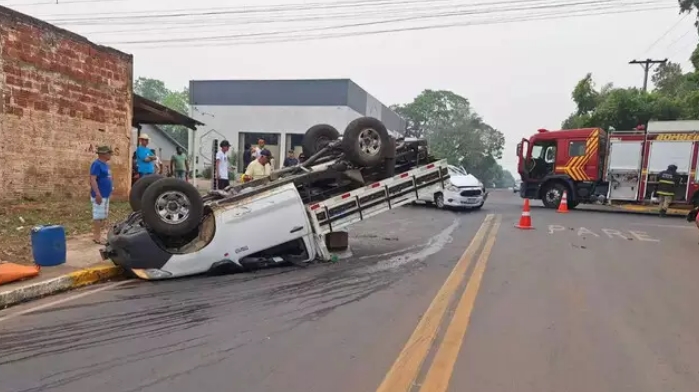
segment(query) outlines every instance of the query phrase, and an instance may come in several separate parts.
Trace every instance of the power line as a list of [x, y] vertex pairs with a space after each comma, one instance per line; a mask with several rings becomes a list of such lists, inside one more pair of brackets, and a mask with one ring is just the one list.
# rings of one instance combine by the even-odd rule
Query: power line
[[646, 54], [654, 47], [673, 30], [683, 21], [684, 21], [689, 14], [685, 14], [681, 16], [680, 16], [676, 22], [669, 28], [658, 38], [643, 52], [638, 56], [635, 57], [640, 57]]
[[0, 6], [11, 7], [34, 6], [53, 6], [67, 4], [91, 4], [95, 3], [118, 2], [123, 2], [128, 0], [52, 0], [54, 1], [46, 2], [20, 3], [10, 3], [8, 4], [0, 3]]
[[[192, 47], [235, 46], [239, 45], [296, 42], [321, 40], [372, 35], [413, 31], [432, 30], [479, 25], [502, 24], [555, 19], [564, 19], [577, 17], [632, 13], [673, 8], [677, 6], [656, 6], [639, 9], [581, 13], [561, 12], [556, 14], [525, 17], [519, 17], [506, 19], [437, 24], [368, 31], [359, 31], [288, 37], [257, 37], [251, 40], [232, 40], [236, 38], [244, 38], [244, 35], [235, 35], [227, 36], [225, 40], [221, 37], [211, 41], [201, 39], [195, 42], [179, 43], [176, 48]], [[176, 46], [167, 46], [168, 43], [177, 43], [167, 39], [156, 40], [143, 47], [152, 49], [171, 48]], [[111, 43], [117, 45], [122, 43]]]
[[[352, 28], [353, 27], [365, 27], [393, 23], [409, 21], [464, 16], [472, 16], [478, 14], [485, 14], [495, 12], [501, 12], [501, 10], [485, 10], [483, 11], [466, 11], [448, 12], [429, 14], [421, 14], [396, 18], [348, 24], [344, 24], [324, 27], [317, 27], [289, 30], [282, 30], [269, 32], [240, 34], [230, 35], [206, 36], [179, 38], [168, 38], [167, 42], [201, 42], [201, 40], [215, 40], [248, 37], [270, 36], [274, 35], [324, 31], [328, 30]], [[121, 41], [117, 43], [124, 44], [138, 44], [157, 43], [163, 41], [158, 39], [152, 40]], [[577, 3], [568, 3], [569, 5], [584, 4], [590, 2], [579, 2]], [[550, 7], [539, 6], [539, 9], [545, 9]], [[509, 11], [517, 11], [517, 8], [510, 8]], [[103, 42], [108, 45], [115, 44], [112, 42]], [[529, 7], [525, 10], [531, 10], [535, 8]]]
[[[90, 24], [124, 22], [132, 22], [145, 18], [147, 23], [153, 23], [153, 19], [180, 18], [189, 18], [199, 16], [208, 16], [237, 15], [244, 16], [253, 15], [273, 16], [278, 17], [285, 13], [300, 12], [304, 15], [310, 11], [325, 11], [335, 9], [350, 9], [357, 13], [373, 11], [380, 15], [395, 10], [400, 10], [410, 6], [414, 8], [422, 6], [426, 9], [430, 9], [441, 3], [447, 3], [446, 6], [471, 8], [501, 6], [506, 12], [508, 6], [520, 4], [555, 6], [567, 6], [570, 2], [563, 0], [513, 0], [470, 3], [456, 0], [354, 0], [328, 3], [291, 4], [259, 7], [227, 8], [208, 8], [204, 10], [190, 9], [171, 10], [165, 13], [152, 11], [147, 11], [124, 13], [92, 13], [79, 18], [68, 15], [42, 15], [41, 18], [52, 23], [75, 24], [86, 21]], [[622, 0], [595, 0], [588, 3], [616, 3], [620, 5], [633, 5], [634, 1]]]

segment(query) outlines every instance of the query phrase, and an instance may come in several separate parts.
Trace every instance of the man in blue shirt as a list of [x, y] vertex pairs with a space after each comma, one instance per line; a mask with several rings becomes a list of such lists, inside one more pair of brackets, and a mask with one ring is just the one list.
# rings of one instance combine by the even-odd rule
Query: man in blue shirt
[[138, 142], [139, 144], [136, 150], [136, 160], [137, 170], [140, 178], [147, 175], [151, 175], [155, 173], [155, 165], [156, 157], [152, 150], [147, 147], [149, 142], [149, 136], [145, 133], [138, 136]]
[[109, 207], [109, 201], [113, 188], [111, 170], [108, 162], [111, 158], [112, 151], [110, 147], [106, 146], [101, 146], [97, 148], [98, 157], [92, 164], [90, 168], [90, 177], [91, 197], [93, 221], [93, 241], [97, 244], [105, 244], [101, 240], [101, 232], [108, 217]]

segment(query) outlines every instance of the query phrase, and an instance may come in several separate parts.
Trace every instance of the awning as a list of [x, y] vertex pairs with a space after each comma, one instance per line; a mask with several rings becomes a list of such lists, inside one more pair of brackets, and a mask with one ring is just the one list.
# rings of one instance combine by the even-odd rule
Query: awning
[[139, 124], [168, 125], [181, 125], [196, 131], [196, 127], [204, 124], [183, 114], [136, 94], [133, 94], [133, 112], [132, 125], [137, 128]]

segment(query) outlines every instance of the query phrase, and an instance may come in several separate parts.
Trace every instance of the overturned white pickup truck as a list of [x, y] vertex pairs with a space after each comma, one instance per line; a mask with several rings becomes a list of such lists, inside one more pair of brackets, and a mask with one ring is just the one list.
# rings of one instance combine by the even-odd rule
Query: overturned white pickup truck
[[317, 125], [308, 130], [304, 138], [303, 147], [308, 160], [297, 166], [274, 172], [270, 177], [212, 192], [202, 197], [190, 183], [172, 178], [146, 177], [138, 181], [132, 189], [131, 202], [134, 212], [126, 219], [110, 229], [107, 246], [101, 251], [101, 255], [143, 279], [164, 279], [215, 271], [236, 271], [285, 263], [302, 264], [317, 260], [327, 261], [332, 258], [327, 242], [334, 232], [343, 232], [349, 225], [438, 192], [449, 178], [446, 161], [435, 159], [429, 155], [425, 140], [394, 139], [379, 120], [367, 116], [349, 123], [341, 139], [338, 131], [327, 125]]

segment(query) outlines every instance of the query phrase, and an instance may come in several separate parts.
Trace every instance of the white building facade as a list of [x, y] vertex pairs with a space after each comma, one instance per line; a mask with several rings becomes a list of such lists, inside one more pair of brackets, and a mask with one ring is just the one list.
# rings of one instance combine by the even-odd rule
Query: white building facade
[[189, 147], [197, 158], [197, 169], [202, 170], [211, 163], [213, 140], [228, 140], [231, 144], [231, 150], [236, 152], [236, 166], [242, 170], [242, 153], [246, 144], [256, 144], [259, 138], [264, 139], [268, 148], [274, 155], [276, 169], [281, 166], [287, 151], [293, 150], [296, 156], [300, 155], [302, 137], [306, 130], [316, 124], [330, 124], [342, 133], [349, 122], [361, 116], [371, 116], [382, 120], [390, 130], [403, 134], [406, 122], [391, 110], [349, 79], [328, 79], [324, 80], [236, 80], [190, 81], [190, 95], [191, 117], [206, 124], [190, 135]]

